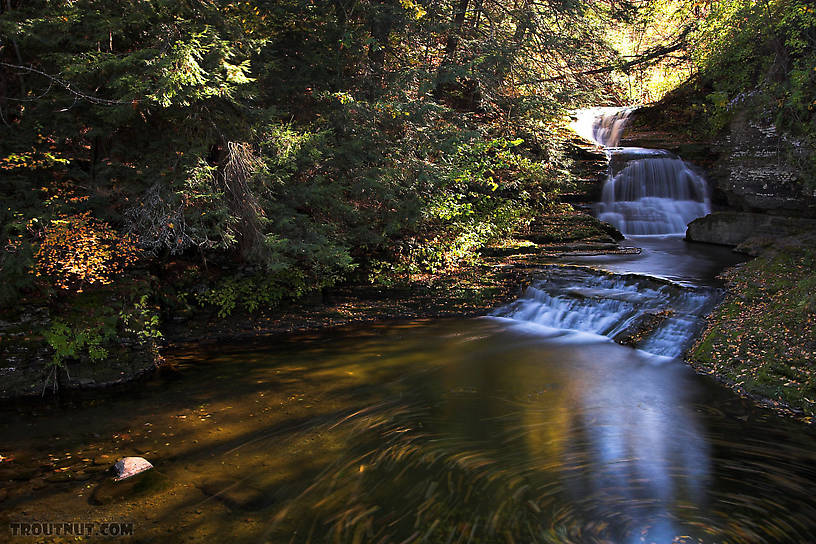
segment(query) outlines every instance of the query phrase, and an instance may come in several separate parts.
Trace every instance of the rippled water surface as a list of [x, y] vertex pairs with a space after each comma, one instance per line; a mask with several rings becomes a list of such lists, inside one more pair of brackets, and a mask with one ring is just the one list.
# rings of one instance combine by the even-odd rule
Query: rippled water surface
[[[497, 320], [479, 319], [392, 324], [241, 346], [210, 346], [174, 355], [177, 373], [93, 403], [79, 401], [71, 407], [5, 409], [0, 427], [2, 455], [14, 458], [0, 467], [24, 467], [29, 474], [6, 486], [10, 494], [1, 505], [3, 520], [134, 520], [135, 540], [149, 542], [565, 542], [809, 542], [816, 533], [816, 508], [811, 497], [816, 477], [816, 441], [809, 430], [752, 407], [677, 361], [659, 358], [588, 335], [584, 338], [543, 336], [517, 330]], [[137, 483], [117, 488], [108, 482], [106, 459], [128, 454], [146, 456], [157, 468]], [[73, 475], [67, 482], [50, 481], [55, 466]]]
[[[487, 318], [383, 324], [233, 345], [205, 344], [167, 354], [173, 368], [145, 383], [85, 400], [80, 398], [54, 405], [24, 404], [0, 408], [0, 532], [13, 521], [133, 521], [136, 542], [545, 543], [806, 543], [816, 536], [816, 437], [810, 429], [753, 406], [671, 357], [674, 344], [686, 340], [716, 294], [715, 270], [737, 259], [718, 248], [685, 244], [680, 238], [649, 238], [628, 241], [645, 249], [640, 255], [573, 258], [568, 266], [544, 267], [523, 297]], [[107, 470], [119, 456], [146, 456], [156, 469], [116, 485]], [[663, 319], [631, 349], [609, 340], [635, 321], [654, 313]], [[617, 276], [574, 266], [587, 264], [627, 275]]]

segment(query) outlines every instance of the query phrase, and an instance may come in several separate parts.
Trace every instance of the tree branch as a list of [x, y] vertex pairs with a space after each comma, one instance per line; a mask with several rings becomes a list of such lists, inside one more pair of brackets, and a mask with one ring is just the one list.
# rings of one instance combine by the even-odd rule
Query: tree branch
[[672, 53], [684, 48], [687, 44], [685, 39], [692, 28], [687, 26], [672, 45], [657, 47], [643, 53], [632, 60], [619, 65], [610, 65], [590, 70], [569, 73], [533, 81], [529, 81], [525, 83], [543, 83], [556, 81], [565, 79], [569, 77], [578, 77], [588, 75], [593, 75], [612, 72], [617, 70], [626, 71], [633, 67], [651, 62], [657, 59], [667, 57]]
[[[55, 84], [67, 91], [74, 96], [76, 100], [83, 100], [95, 105], [112, 106], [133, 104], [133, 100], [126, 101], [105, 99], [96, 97], [75, 89], [70, 83], [55, 76], [29, 66], [17, 65], [0, 61], [0, 66], [32, 73], [45, 77], [53, 84]], [[10, 100], [21, 101], [29, 101], [24, 99], [7, 98]]]

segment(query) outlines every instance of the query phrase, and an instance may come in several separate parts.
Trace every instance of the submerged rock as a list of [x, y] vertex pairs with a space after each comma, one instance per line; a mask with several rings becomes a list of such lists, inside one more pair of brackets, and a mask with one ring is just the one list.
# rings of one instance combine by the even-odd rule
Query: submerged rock
[[113, 468], [116, 474], [114, 481], [120, 481], [126, 479], [143, 472], [152, 469], [153, 465], [148, 461], [141, 457], [126, 457], [119, 460], [115, 463]]
[[617, 343], [634, 347], [638, 347], [643, 340], [655, 332], [657, 328], [661, 326], [666, 319], [674, 313], [670, 310], [664, 310], [662, 311], [648, 311], [641, 314], [631, 321], [628, 326], [622, 330], [612, 338]]
[[204, 482], [198, 486], [202, 493], [219, 501], [232, 510], [259, 510], [274, 503], [274, 498], [270, 496], [261, 488], [250, 482], [245, 481], [219, 480], [212, 480]]
[[154, 495], [167, 487], [167, 480], [165, 476], [156, 471], [150, 470], [145, 470], [137, 475], [123, 480], [113, 479], [104, 479], [95, 487], [89, 499], [90, 503], [94, 505], [102, 505], [125, 500], [130, 500], [140, 497]]

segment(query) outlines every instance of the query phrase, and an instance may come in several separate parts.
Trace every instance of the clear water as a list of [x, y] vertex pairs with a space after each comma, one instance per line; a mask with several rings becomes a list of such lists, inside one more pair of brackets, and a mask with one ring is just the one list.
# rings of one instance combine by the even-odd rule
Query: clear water
[[[660, 283], [631, 277], [618, 280], [577, 268], [569, 289], [576, 300], [606, 297], [610, 311], [576, 306], [577, 320], [543, 302], [539, 314], [551, 313], [543, 327], [523, 316], [385, 324], [235, 345], [205, 344], [167, 354], [175, 369], [140, 385], [92, 399], [75, 398], [52, 406], [21, 404], [0, 410], [0, 486], [8, 497], [0, 503], [0, 522], [39, 520], [134, 521], [134, 542], [463, 542], [633, 543], [648, 542], [809, 543], [816, 532], [816, 507], [811, 494], [816, 481], [816, 438], [812, 431], [743, 401], [708, 378], [695, 375], [682, 361], [618, 345], [603, 337], [616, 325], [603, 320], [626, 304], [649, 306], [665, 295], [669, 304], [684, 292], [675, 286], [661, 295]], [[708, 248], [667, 238], [645, 254], [670, 255], [690, 294], [713, 288], [694, 278], [719, 260]], [[105, 469], [120, 455], [142, 455], [156, 467], [135, 484], [113, 485]], [[640, 255], [625, 264], [619, 256], [593, 257], [595, 266], [635, 272], [649, 267], [651, 257]], [[565, 297], [552, 286], [536, 285], [544, 299]], [[669, 327], [654, 342], [671, 344]], [[55, 482], [52, 475], [65, 472], [72, 478]]]

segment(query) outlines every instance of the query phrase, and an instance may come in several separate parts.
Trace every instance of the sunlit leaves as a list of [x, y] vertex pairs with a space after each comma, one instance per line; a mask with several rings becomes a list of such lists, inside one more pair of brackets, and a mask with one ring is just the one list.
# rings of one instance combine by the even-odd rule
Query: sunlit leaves
[[427, 15], [427, 12], [420, 3], [413, 0], [400, 0], [401, 5], [411, 16], [413, 18], [418, 20]]
[[103, 285], [110, 284], [115, 276], [138, 259], [138, 251], [130, 239], [122, 236], [104, 222], [94, 219], [88, 211], [75, 215], [62, 217], [51, 221], [44, 231], [44, 237], [35, 255], [36, 261], [35, 273], [37, 277], [47, 280], [55, 286], [62, 289], [82, 289], [90, 285]]
[[231, 62], [234, 54], [225, 40], [220, 39], [213, 27], [205, 27], [202, 31], [193, 33], [188, 39], [176, 42], [168, 53], [157, 58], [158, 74], [156, 90], [149, 96], [165, 108], [173, 104], [188, 106], [196, 101], [214, 97], [228, 98], [234, 96], [236, 86], [244, 85], [254, 81], [249, 75], [250, 65], [249, 59], [244, 59], [236, 64]]

